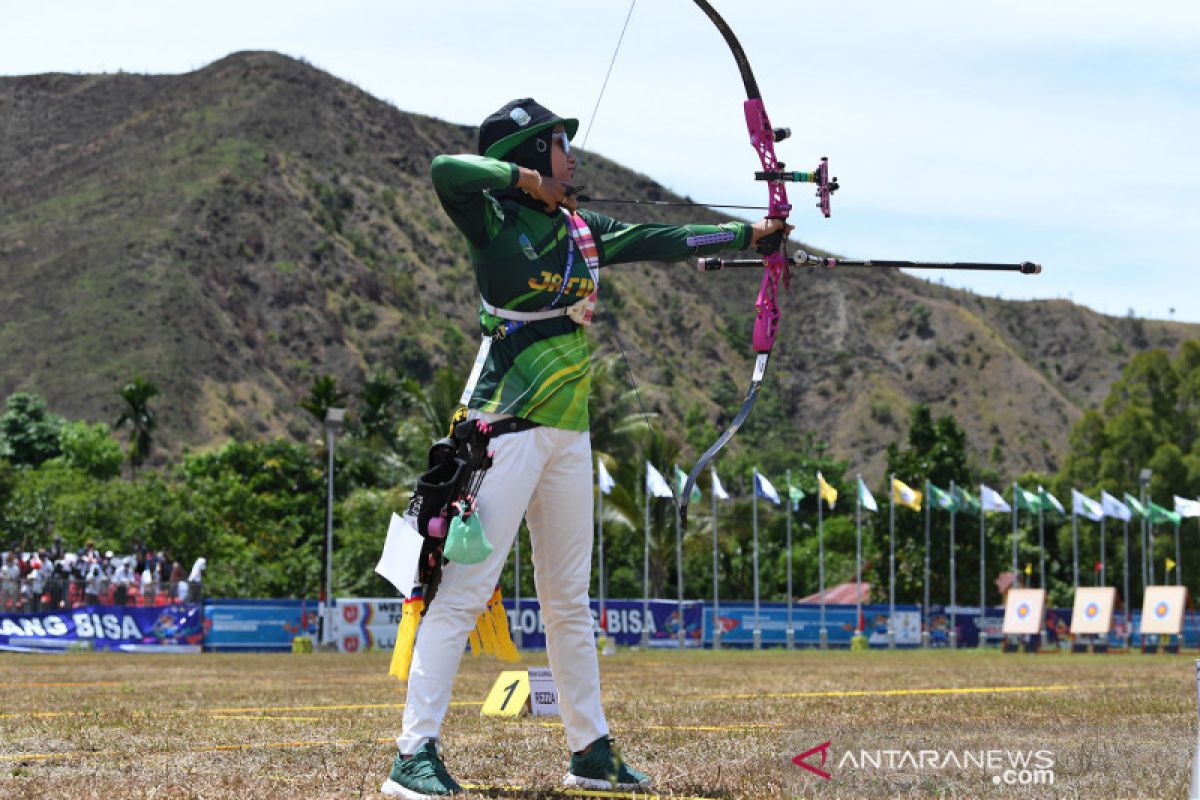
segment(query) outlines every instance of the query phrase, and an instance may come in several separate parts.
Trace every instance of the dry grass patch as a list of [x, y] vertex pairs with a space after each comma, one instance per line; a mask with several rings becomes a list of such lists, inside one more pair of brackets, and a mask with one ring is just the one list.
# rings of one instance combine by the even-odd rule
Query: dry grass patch
[[[625, 652], [602, 659], [603, 695], [612, 728], [630, 761], [656, 778], [656, 790], [664, 796], [718, 798], [996, 797], [1173, 797], [1185, 795], [1197, 727], [1192, 662], [1189, 658], [1136, 656], [1004, 656], [994, 652], [762, 652]], [[76, 654], [57, 656], [0, 655], [0, 798], [374, 798], [392, 759], [404, 698], [403, 687], [386, 676], [387, 655], [206, 654], [202, 656]], [[556, 790], [568, 761], [560, 723], [543, 719], [491, 720], [479, 716], [480, 704], [503, 665], [491, 659], [465, 658], [442, 738], [448, 766], [459, 779], [476, 786], [526, 788], [481, 791], [487, 797], [563, 796]], [[1048, 750], [1053, 752], [1054, 785], [1022, 786], [994, 785], [995, 772], [984, 768], [878, 768], [841, 763], [847, 753], [886, 751]], [[827, 781], [791, 763], [792, 756], [830, 740]], [[544, 653], [529, 653], [529, 664], [544, 664]]]

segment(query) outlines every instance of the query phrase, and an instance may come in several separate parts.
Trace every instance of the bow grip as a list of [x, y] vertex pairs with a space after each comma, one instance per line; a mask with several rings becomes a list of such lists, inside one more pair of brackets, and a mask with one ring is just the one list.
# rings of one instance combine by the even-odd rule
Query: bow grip
[[783, 243], [784, 237], [784, 230], [779, 230], [760, 239], [755, 247], [758, 254], [766, 256], [779, 251]]

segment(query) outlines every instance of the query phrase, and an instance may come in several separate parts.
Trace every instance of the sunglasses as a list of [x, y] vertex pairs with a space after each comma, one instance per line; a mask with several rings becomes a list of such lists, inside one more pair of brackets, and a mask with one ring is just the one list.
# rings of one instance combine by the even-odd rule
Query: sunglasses
[[565, 154], [569, 154], [571, 149], [570, 143], [567, 133], [559, 131], [561, 132], [553, 132], [551, 135], [551, 141], [558, 140], [564, 153]]

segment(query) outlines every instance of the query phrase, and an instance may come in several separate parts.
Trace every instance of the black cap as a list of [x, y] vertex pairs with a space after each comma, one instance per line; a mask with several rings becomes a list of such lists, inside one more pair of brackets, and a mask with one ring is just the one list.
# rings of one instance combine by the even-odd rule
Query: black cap
[[509, 102], [485, 119], [479, 130], [478, 151], [480, 155], [496, 158], [500, 158], [531, 137], [558, 124], [564, 125], [569, 139], [574, 137], [579, 124], [577, 119], [559, 117], [530, 98], [521, 98]]

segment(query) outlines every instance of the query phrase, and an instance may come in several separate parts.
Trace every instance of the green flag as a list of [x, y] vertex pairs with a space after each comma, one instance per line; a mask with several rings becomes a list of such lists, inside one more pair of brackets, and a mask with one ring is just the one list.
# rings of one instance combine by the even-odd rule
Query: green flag
[[1145, 506], [1140, 503], [1137, 499], [1127, 493], [1124, 495], [1125, 503], [1135, 514], [1144, 517], [1148, 517], [1148, 512]]
[[1147, 504], [1148, 506], [1149, 518], [1152, 524], [1158, 524], [1164, 522], [1169, 522], [1177, 526], [1181, 524], [1182, 516], [1178, 513], [1167, 509], [1151, 502]]
[[1057, 498], [1043, 487], [1039, 486], [1038, 495], [1044, 509], [1048, 511], [1053, 510], [1059, 514], [1065, 516], [1065, 509]]
[[805, 493], [799, 488], [789, 484], [788, 489], [788, 494], [791, 505], [791, 510], [795, 511], [799, 510], [799, 502], [805, 497]]
[[944, 510], [952, 513], [958, 511], [960, 507], [959, 502], [949, 493], [929, 483], [930, 497], [933, 505]]
[[[688, 477], [677, 465], [675, 471], [677, 486], [677, 492], [682, 493]], [[703, 498], [698, 486], [693, 485], [690, 497], [690, 502], [698, 502]]]
[[1035, 513], [1043, 509], [1044, 507], [1042, 498], [1038, 494], [1031, 492], [1025, 490], [1018, 485], [1016, 488], [1016, 499], [1018, 508], [1022, 508]]
[[979, 512], [980, 508], [978, 500], [972, 496], [969, 491], [957, 485], [954, 490], [959, 506], [960, 510], [968, 511], [974, 513]]

